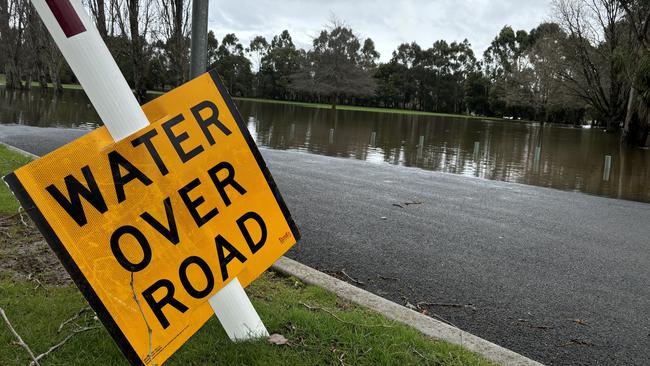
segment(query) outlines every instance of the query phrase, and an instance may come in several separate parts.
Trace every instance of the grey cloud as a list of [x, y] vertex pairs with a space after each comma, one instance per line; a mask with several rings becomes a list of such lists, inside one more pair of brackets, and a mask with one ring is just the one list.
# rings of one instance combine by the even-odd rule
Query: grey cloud
[[510, 25], [517, 29], [529, 30], [550, 17], [550, 0], [468, 0], [464, 1], [444, 0], [408, 0], [386, 1], [357, 0], [303, 1], [294, 0], [278, 1], [243, 0], [233, 1], [211, 0], [209, 26], [220, 38], [227, 33], [235, 33], [245, 45], [256, 35], [262, 35], [269, 39], [287, 28], [299, 47], [308, 48], [311, 44], [311, 39], [326, 25], [333, 14], [348, 24], [363, 38], [369, 37], [374, 40], [383, 61], [389, 60], [392, 52], [400, 43], [415, 41], [422, 46], [430, 46], [435, 40], [460, 41], [466, 38], [471, 42], [476, 53], [480, 55], [504, 25]]

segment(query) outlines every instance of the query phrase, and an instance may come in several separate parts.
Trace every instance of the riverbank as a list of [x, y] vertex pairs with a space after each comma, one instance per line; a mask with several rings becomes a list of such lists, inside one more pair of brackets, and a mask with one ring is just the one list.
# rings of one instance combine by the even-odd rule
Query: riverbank
[[[493, 365], [482, 358], [460, 347], [441, 341], [435, 341], [404, 325], [391, 321], [379, 314], [353, 304], [317, 287], [306, 285], [296, 279], [268, 271], [248, 288], [247, 292], [270, 332], [282, 335], [279, 341], [260, 340], [255, 342], [231, 343], [216, 319], [212, 319], [169, 361], [169, 365], [184, 365], [199, 361], [206, 364], [288, 365], [345, 364], [365, 365], [422, 364], [451, 365]], [[5, 312], [13, 327], [19, 333], [35, 354], [45, 353], [51, 346], [64, 342], [43, 358], [49, 363], [72, 365], [100, 364], [105, 365], [121, 365], [125, 363], [113, 343], [38, 232], [27, 219], [23, 220], [9, 191], [3, 184], [0, 190], [0, 257], [4, 258], [0, 266], [0, 306]], [[8, 366], [28, 364], [30, 360], [27, 351], [13, 343], [16, 338], [0, 320], [0, 344], [13, 346], [0, 346], [0, 359]], [[29, 161], [29, 159], [0, 145], [0, 175], [4, 175]]]
[[[506, 119], [494, 117], [475, 116], [460, 114], [440, 113], [401, 109], [374, 107], [369, 107], [346, 105], [337, 105], [335, 109], [342, 111], [354, 111], [379, 113], [402, 114], [408, 115], [427, 116], [441, 117], [460, 118], [484, 120], [507, 121]], [[257, 98], [241, 97], [232, 97], [236, 100], [247, 101], [262, 103], [275, 104], [290, 105], [302, 107], [324, 109], [332, 109], [332, 104], [301, 102], [278, 100]]]

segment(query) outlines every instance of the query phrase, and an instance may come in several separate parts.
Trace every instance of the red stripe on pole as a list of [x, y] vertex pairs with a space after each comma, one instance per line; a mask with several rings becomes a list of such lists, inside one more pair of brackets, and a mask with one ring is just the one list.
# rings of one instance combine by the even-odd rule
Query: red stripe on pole
[[63, 31], [65, 35], [69, 38], [73, 36], [86, 31], [86, 29], [71, 3], [70, 0], [46, 0], [46, 2]]

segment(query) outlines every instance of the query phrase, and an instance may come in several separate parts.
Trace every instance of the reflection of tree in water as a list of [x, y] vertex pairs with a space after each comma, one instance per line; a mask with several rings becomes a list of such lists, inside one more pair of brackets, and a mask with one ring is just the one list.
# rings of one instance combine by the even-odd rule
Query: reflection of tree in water
[[[650, 181], [649, 152], [642, 150], [619, 150], [616, 136], [589, 129], [564, 128], [559, 126], [507, 121], [486, 121], [458, 118], [382, 113], [374, 113], [340, 110], [335, 113], [328, 109], [246, 102], [239, 102], [244, 118], [250, 116], [260, 145], [282, 149], [293, 149], [324, 155], [382, 162], [489, 179], [536, 185], [650, 202], [650, 193], [645, 183]], [[611, 178], [608, 183], [602, 180], [604, 155], [613, 155]], [[330, 144], [330, 132], [333, 128], [333, 139]], [[424, 142], [420, 151], [420, 137]]]
[[69, 90], [62, 94], [58, 94], [49, 89], [34, 89], [30, 92], [4, 89], [0, 87], [0, 98], [2, 102], [0, 109], [0, 123], [15, 123], [32, 126], [45, 127], [55, 126], [60, 127], [74, 127], [95, 128], [99, 122], [99, 118], [82, 90]]
[[[638, 149], [620, 149], [615, 134], [606, 134], [599, 130], [581, 129], [508, 121], [486, 121], [458, 118], [382, 113], [376, 113], [310, 108], [291, 105], [237, 101], [243, 119], [254, 132], [258, 145], [278, 149], [299, 150], [317, 154], [396, 164], [476, 177], [579, 191], [600, 195], [650, 202], [650, 151]], [[26, 125], [95, 128], [98, 118], [82, 91], [70, 91], [58, 96], [51, 93], [6, 91], [0, 88], [0, 123], [20, 123]], [[612, 155], [612, 167], [609, 181], [603, 181], [604, 155]], [[420, 154], [419, 143], [422, 135], [424, 143]], [[478, 142], [478, 153], [475, 154], [475, 142]], [[334, 130], [331, 144], [330, 129]]]

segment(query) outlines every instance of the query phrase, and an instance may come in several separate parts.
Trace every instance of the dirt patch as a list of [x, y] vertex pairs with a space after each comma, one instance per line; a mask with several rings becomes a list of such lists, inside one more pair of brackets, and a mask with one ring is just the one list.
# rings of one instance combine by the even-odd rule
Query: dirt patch
[[31, 280], [45, 284], [59, 285], [68, 284], [71, 280], [51, 249], [29, 218], [25, 215], [16, 214], [10, 216], [0, 215], [0, 275], [7, 275], [23, 279]]

